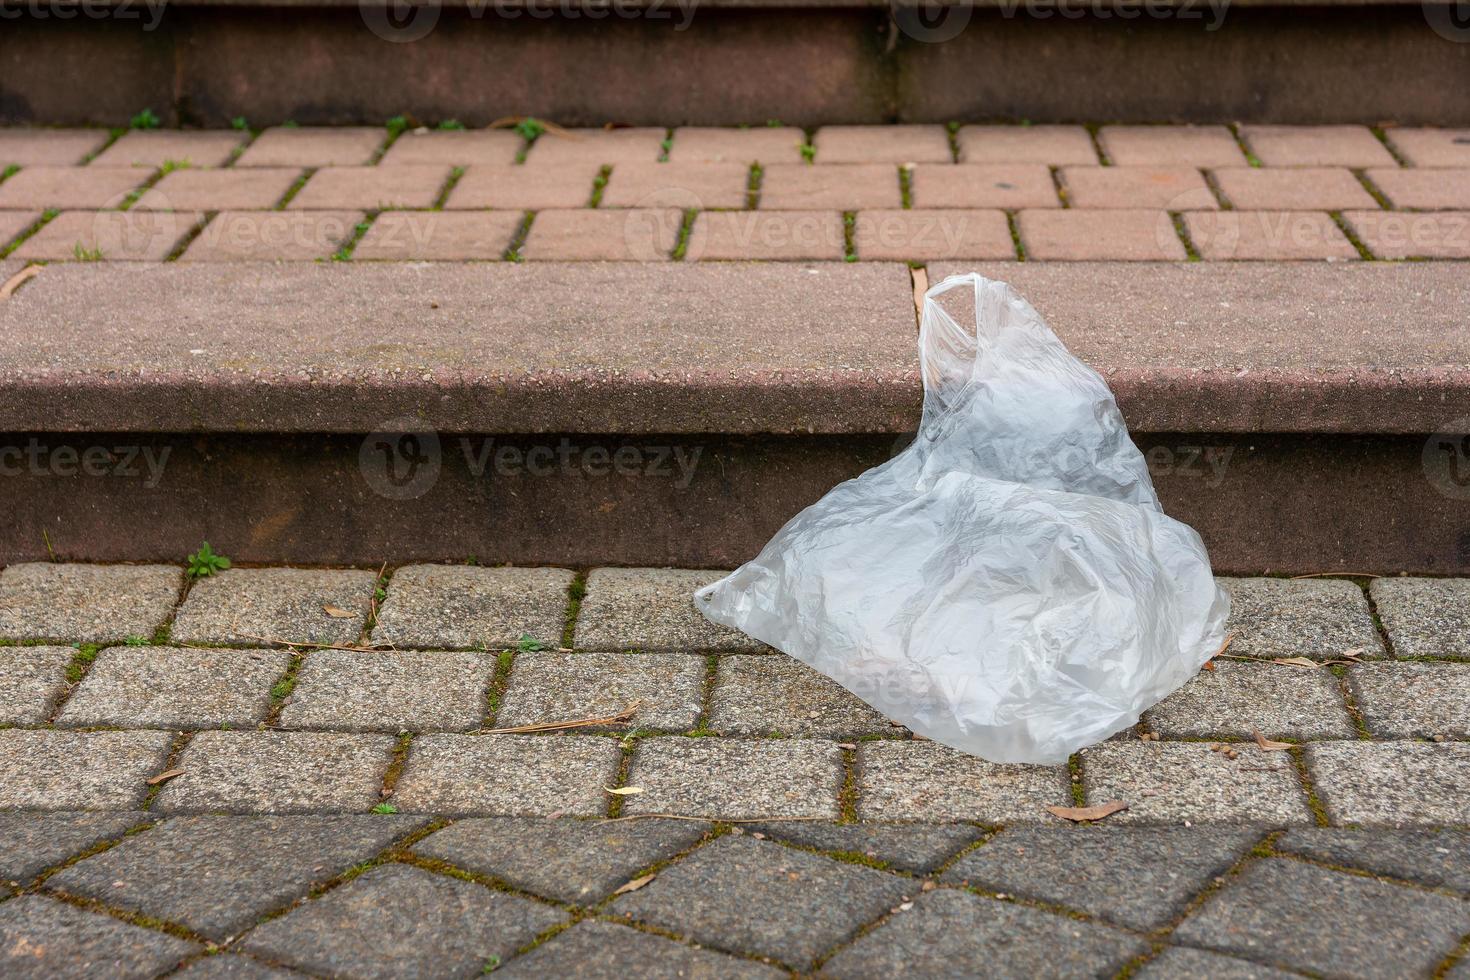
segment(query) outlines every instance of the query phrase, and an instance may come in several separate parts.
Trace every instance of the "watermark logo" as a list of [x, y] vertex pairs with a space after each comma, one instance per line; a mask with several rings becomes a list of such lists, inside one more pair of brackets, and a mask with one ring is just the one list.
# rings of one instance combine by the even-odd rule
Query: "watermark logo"
[[409, 43], [423, 39], [437, 26], [440, 14], [441, 4], [436, 0], [425, 2], [410, 2], [406, 0], [358, 0], [359, 13], [366, 27], [379, 38], [394, 43]]
[[437, 482], [442, 464], [440, 441], [436, 431], [416, 429], [421, 420], [411, 417], [401, 417], [385, 423], [379, 429], [365, 438], [359, 449], [359, 470], [371, 489], [380, 496], [395, 500], [417, 499], [427, 493]]
[[1470, 0], [1422, 0], [1421, 8], [1426, 21], [1434, 32], [1444, 39], [1458, 43], [1470, 42]]
[[1440, 495], [1453, 500], [1470, 500], [1470, 417], [1462, 417], [1454, 420], [1426, 440], [1422, 453], [1422, 467], [1428, 482]]
[[[699, 0], [467, 0], [462, 9], [475, 21], [489, 16], [504, 20], [602, 20], [607, 19], [669, 21], [676, 32], [686, 30], [692, 22]], [[394, 43], [409, 43], [426, 38], [438, 26], [442, 5], [441, 0], [358, 0], [359, 13], [366, 27], [379, 38]]]

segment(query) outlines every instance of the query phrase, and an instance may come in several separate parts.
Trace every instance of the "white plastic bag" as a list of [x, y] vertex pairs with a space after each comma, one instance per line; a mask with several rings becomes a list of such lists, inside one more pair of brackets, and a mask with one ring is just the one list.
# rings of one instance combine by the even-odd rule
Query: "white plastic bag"
[[[1222, 645], [1229, 600], [1213, 579], [1206, 552], [1195, 530], [1163, 514], [1146, 467], [1102, 378], [1071, 355], [1031, 306], [1006, 284], [972, 274], [948, 278], [925, 294], [919, 344], [926, 397], [916, 440], [898, 456], [835, 489], [787, 523], [754, 560], [696, 594], [695, 604], [714, 622], [732, 626], [805, 662], [921, 735], [994, 761], [1052, 764], [1135, 723], [1141, 712], [1186, 683]], [[936, 298], [962, 285], [974, 288], [974, 323], [960, 326]]]

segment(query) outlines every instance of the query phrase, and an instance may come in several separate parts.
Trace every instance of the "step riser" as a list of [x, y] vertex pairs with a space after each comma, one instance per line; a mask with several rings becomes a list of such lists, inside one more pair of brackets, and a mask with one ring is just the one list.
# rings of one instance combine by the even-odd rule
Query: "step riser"
[[[379, 436], [176, 436], [23, 434], [0, 437], [7, 514], [0, 523], [0, 563], [47, 558], [87, 560], [178, 560], [206, 538], [238, 561], [375, 565], [391, 554], [395, 561], [468, 559], [519, 564], [732, 566], [752, 556], [788, 518], [841, 481], [886, 458], [905, 441], [902, 437], [480, 436], [440, 435], [437, 453], [426, 439], [415, 449]], [[1201, 531], [1217, 569], [1226, 572], [1401, 571], [1462, 574], [1470, 572], [1470, 483], [1457, 485], [1453, 468], [1425, 465], [1425, 438], [1136, 433], [1168, 512]], [[386, 458], [404, 467], [411, 457], [438, 459], [438, 473], [398, 490], [386, 477]], [[88, 457], [95, 472], [110, 468], [90, 446], [114, 450], [133, 473], [75, 474]], [[28, 453], [34, 439], [36, 463], [3, 452], [6, 446]]]
[[[369, 29], [356, 5], [331, 9], [163, 8], [154, 30], [142, 30], [154, 16], [138, 2], [130, 20], [25, 16], [6, 21], [0, 45], [6, 76], [0, 91], [0, 123], [115, 124], [150, 105], [166, 124], [221, 126], [240, 115], [259, 125], [289, 120], [304, 124], [372, 123], [406, 112], [427, 122], [453, 118], [475, 126], [508, 114], [533, 114], [567, 124], [759, 124], [772, 117], [799, 124], [971, 119], [1346, 122], [1377, 120], [1440, 125], [1470, 123], [1470, 44], [1456, 43], [1432, 29], [1420, 4], [1285, 9], [1229, 6], [1215, 31], [1212, 7], [1196, 2], [1185, 18], [1044, 18], [957, 6], [948, 16], [967, 19], [956, 36], [939, 44], [915, 40], [917, 25], [889, 40], [890, 20], [886, 9], [758, 10], [662, 5], [662, 17], [509, 19], [489, 7], [439, 10], [432, 31], [413, 43], [387, 43]], [[953, 31], [952, 19], [938, 26], [941, 37]]]

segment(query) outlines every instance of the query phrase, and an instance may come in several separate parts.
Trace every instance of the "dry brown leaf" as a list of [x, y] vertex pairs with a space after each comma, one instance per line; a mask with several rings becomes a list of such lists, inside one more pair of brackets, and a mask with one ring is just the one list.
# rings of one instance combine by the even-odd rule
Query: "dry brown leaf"
[[635, 891], [642, 888], [651, 882], [658, 876], [654, 873], [629, 881], [614, 891], [613, 895], [620, 895]]
[[324, 605], [323, 610], [329, 617], [336, 618], [354, 618], [355, 614], [339, 607], [328, 605]]
[[1112, 801], [1087, 807], [1068, 807], [1049, 805], [1045, 807], [1047, 811], [1060, 818], [1076, 822], [1098, 820], [1128, 808], [1128, 804], [1121, 801]]
[[1274, 658], [1271, 662], [1275, 664], [1301, 667], [1314, 669], [1321, 666], [1318, 662], [1302, 657], [1289, 657], [1287, 658]]
[[1211, 672], [1215, 671], [1216, 667], [1212, 659], [1204, 663], [1201, 668], [1202, 671], [1207, 671]]
[[182, 769], [171, 769], [156, 775], [145, 782], [150, 786], [158, 785], [183, 774], [186, 771]]
[[0, 299], [7, 299], [24, 283], [40, 273], [43, 267], [39, 265], [29, 265], [8, 279], [0, 288]]
[[1293, 747], [1291, 743], [1276, 741], [1265, 738], [1259, 731], [1254, 731], [1253, 735], [1256, 743], [1261, 750], [1270, 752], [1273, 751], [1286, 751]]
[[645, 791], [642, 787], [632, 786], [616, 788], [605, 787], [606, 792], [619, 796], [628, 796], [640, 794]]

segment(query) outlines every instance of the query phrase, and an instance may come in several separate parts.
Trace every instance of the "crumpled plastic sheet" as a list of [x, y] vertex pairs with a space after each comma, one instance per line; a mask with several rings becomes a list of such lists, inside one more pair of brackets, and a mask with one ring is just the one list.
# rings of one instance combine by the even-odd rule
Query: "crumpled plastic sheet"
[[[1204, 546], [1194, 529], [1163, 514], [1145, 463], [1103, 378], [1069, 353], [1032, 306], [1006, 284], [972, 274], [949, 277], [924, 295], [919, 346], [925, 393], [922, 421], [915, 441], [891, 460], [839, 486], [789, 521], [753, 561], [696, 593], [695, 604], [712, 621], [731, 626], [808, 664], [919, 734], [990, 761], [1053, 764], [1134, 724], [1142, 712], [1187, 682], [1222, 645], [1230, 599], [1214, 580]], [[962, 286], [974, 291], [974, 320], [957, 323], [937, 299]]]

